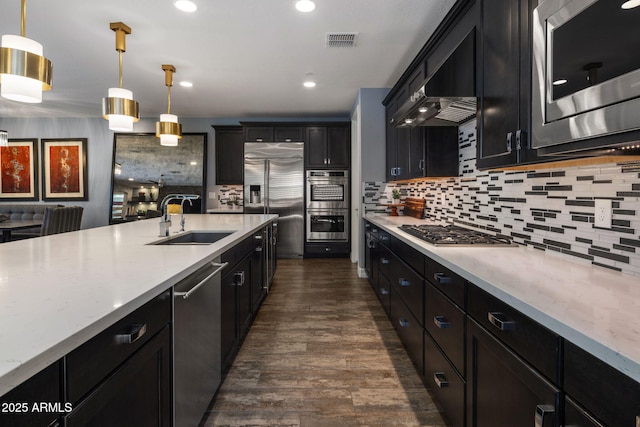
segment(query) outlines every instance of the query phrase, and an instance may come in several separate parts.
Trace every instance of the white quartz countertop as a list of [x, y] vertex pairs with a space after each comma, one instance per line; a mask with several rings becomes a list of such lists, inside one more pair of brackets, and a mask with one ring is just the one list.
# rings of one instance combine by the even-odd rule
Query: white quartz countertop
[[445, 247], [431, 245], [400, 230], [398, 226], [404, 224], [426, 224], [426, 221], [408, 217], [394, 217], [378, 214], [366, 214], [366, 219], [498, 298], [632, 378], [640, 382], [640, 278], [593, 266], [528, 247]]
[[[185, 215], [187, 231], [203, 230], [238, 231], [211, 245], [148, 245], [159, 240], [159, 220], [153, 219], [91, 229], [0, 244], [0, 396], [76, 348], [112, 324], [121, 319], [242, 240], [246, 236], [273, 220], [276, 215]], [[172, 235], [179, 229], [179, 219], [174, 215]]]

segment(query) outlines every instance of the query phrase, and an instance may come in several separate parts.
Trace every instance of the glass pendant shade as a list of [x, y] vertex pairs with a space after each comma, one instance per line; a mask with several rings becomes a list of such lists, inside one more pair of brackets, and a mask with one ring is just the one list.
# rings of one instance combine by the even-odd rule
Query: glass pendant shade
[[1, 40], [2, 54], [2, 72], [0, 76], [0, 96], [12, 100], [28, 103], [42, 103], [42, 91], [51, 89], [50, 81], [51, 71], [51, 64], [47, 59], [42, 57], [43, 53], [43, 47], [40, 43], [25, 37], [14, 35], [3, 35]]
[[178, 140], [181, 136], [181, 124], [178, 123], [178, 116], [171, 114], [160, 114], [160, 122], [156, 122], [156, 136], [160, 138], [160, 144], [164, 146], [178, 146]]
[[134, 121], [138, 121], [138, 103], [133, 100], [133, 93], [129, 90], [121, 88], [109, 88], [108, 93], [108, 97], [103, 99], [103, 117], [109, 120], [109, 129], [114, 131], [129, 132], [133, 130], [133, 125]]

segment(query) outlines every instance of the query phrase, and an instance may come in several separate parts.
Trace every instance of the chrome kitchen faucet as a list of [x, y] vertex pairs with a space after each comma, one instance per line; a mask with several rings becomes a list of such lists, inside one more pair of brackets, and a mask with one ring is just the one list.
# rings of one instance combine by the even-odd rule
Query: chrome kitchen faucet
[[200, 198], [200, 195], [188, 194], [169, 194], [163, 198], [160, 206], [161, 208], [160, 232], [159, 237], [165, 237], [170, 235], [169, 231], [171, 226], [171, 222], [170, 215], [167, 208], [168, 203], [172, 200], [181, 200], [181, 229], [178, 231], [184, 231], [184, 223], [185, 223], [183, 211], [183, 205], [185, 200], [189, 201], [190, 205], [193, 205], [191, 200]]

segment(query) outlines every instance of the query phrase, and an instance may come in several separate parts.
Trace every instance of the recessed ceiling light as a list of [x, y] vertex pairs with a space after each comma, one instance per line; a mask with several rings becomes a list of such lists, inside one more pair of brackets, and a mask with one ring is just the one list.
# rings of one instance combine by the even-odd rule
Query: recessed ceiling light
[[315, 10], [316, 6], [314, 2], [310, 0], [299, 0], [295, 2], [295, 7], [298, 11], [307, 13], [312, 11]]
[[188, 81], [182, 81], [178, 84], [180, 84], [180, 86], [185, 87], [193, 87], [193, 83]]
[[622, 10], [623, 9], [631, 9], [640, 6], [640, 0], [629, 0], [625, 2], [621, 5]]
[[561, 85], [566, 84], [568, 80], [566, 79], [558, 79], [553, 82], [553, 85], [557, 86]]
[[175, 0], [174, 2], [174, 6], [178, 9], [185, 12], [195, 12], [197, 9], [197, 5], [193, 2], [189, 0]]
[[316, 86], [316, 83], [312, 81], [306, 81], [303, 83], [304, 87], [308, 88], [312, 88]]

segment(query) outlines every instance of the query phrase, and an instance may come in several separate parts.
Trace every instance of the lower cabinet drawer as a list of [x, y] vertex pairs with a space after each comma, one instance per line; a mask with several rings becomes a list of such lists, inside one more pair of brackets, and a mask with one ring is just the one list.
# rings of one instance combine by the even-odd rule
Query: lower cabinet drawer
[[69, 403], [76, 403], [87, 393], [98, 384], [117, 367], [148, 341], [171, 320], [171, 292], [167, 291], [116, 323], [66, 356], [67, 376], [67, 390]]
[[553, 382], [559, 385], [560, 344], [561, 340], [559, 336], [509, 305], [473, 285], [468, 285], [468, 315], [521, 356]]
[[389, 316], [391, 307], [391, 285], [388, 280], [384, 276], [380, 275], [379, 278], [379, 285], [377, 290], [379, 299], [385, 311]]
[[429, 335], [425, 332], [424, 337], [424, 365], [425, 371], [424, 378], [426, 386], [430, 389], [443, 416], [450, 427], [463, 427], [465, 424], [465, 382], [447, 360], [437, 347]]
[[170, 356], [171, 352], [170, 327], [167, 325], [115, 371], [83, 400], [74, 406], [72, 412], [65, 417], [65, 427], [110, 427], [114, 426], [133, 427], [168, 427], [172, 425], [171, 415], [172, 411], [171, 396], [171, 373]]
[[391, 283], [395, 288], [401, 298], [421, 325], [423, 325], [424, 319], [423, 309], [424, 305], [424, 280], [409, 267], [399, 260], [396, 267], [396, 276], [393, 278], [388, 278]]
[[568, 395], [604, 425], [612, 427], [637, 427], [640, 423], [640, 384], [622, 373], [569, 341], [565, 341], [564, 352], [564, 389]]
[[409, 356], [413, 362], [419, 374], [423, 376], [423, 328], [400, 298], [393, 285], [391, 288], [391, 321], [395, 328]]
[[425, 327], [460, 373], [464, 374], [465, 326], [465, 316], [463, 312], [434, 287], [428, 283], [425, 287]]

